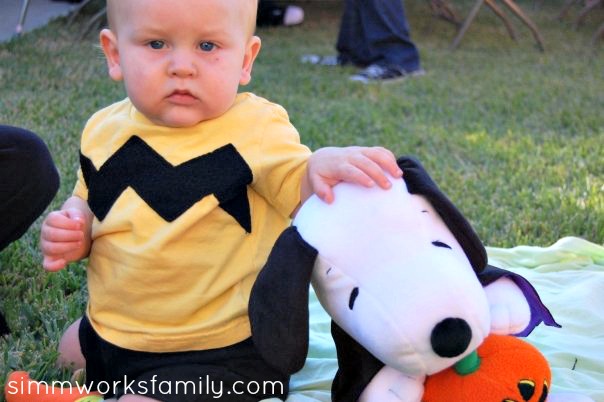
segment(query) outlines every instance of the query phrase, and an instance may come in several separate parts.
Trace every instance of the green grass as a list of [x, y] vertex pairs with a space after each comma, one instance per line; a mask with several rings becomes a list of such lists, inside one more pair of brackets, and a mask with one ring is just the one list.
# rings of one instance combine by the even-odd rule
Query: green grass
[[[383, 145], [397, 154], [413, 154], [419, 157], [441, 187], [472, 222], [486, 245], [504, 247], [524, 244], [547, 246], [563, 236], [578, 236], [599, 244], [604, 242], [604, 42], [590, 47], [591, 36], [604, 14], [604, 10], [595, 10], [584, 26], [574, 29], [570, 23], [553, 20], [563, 0], [544, 2], [536, 11], [531, 0], [519, 2], [537, 22], [546, 41], [546, 53], [539, 53], [528, 30], [514, 19], [519, 36], [517, 44], [510, 40], [502, 24], [485, 7], [470, 28], [457, 51], [448, 50], [455, 33], [453, 26], [432, 16], [425, 1], [406, 1], [413, 37], [419, 47], [427, 75], [395, 84], [365, 86], [349, 82], [346, 77], [355, 70], [299, 65], [298, 60], [303, 53], [332, 53], [339, 19], [339, 2], [305, 2], [307, 21], [300, 28], [260, 30], [264, 47], [255, 67], [253, 83], [247, 88], [286, 107], [304, 142], [314, 149], [328, 145]], [[0, 46], [0, 122], [37, 131], [48, 143], [62, 176], [61, 190], [50, 208], [57, 208], [71, 191], [78, 163], [78, 136], [88, 117], [99, 108], [124, 96], [121, 86], [109, 80], [95, 40], [75, 41], [82, 23], [69, 27], [60, 19], [45, 28]], [[0, 388], [9, 369], [29, 369], [38, 379], [65, 379], [69, 375], [54, 368], [58, 338], [69, 323], [82, 314], [86, 298], [83, 264], [76, 264], [57, 274], [43, 273], [37, 246], [40, 221], [19, 241], [0, 253], [0, 305], [14, 330], [12, 335], [0, 341]], [[468, 12], [470, 1], [455, 1], [462, 13]]]

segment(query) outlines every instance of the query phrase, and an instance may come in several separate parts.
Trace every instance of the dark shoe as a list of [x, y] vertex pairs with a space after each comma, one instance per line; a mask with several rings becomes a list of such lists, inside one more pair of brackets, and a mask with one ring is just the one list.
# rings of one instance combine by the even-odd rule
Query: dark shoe
[[374, 82], [393, 82], [402, 80], [408, 77], [425, 75], [425, 71], [420, 68], [413, 71], [408, 71], [398, 66], [387, 66], [376, 64], [372, 64], [359, 72], [351, 76], [350, 80], [366, 84]]

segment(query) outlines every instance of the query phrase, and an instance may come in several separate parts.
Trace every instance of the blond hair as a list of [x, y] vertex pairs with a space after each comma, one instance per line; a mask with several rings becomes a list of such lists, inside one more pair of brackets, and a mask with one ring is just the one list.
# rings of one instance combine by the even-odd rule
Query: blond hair
[[[107, 16], [108, 26], [112, 31], [116, 31], [117, 14], [118, 4], [128, 0], [106, 0], [106, 12]], [[253, 35], [255, 31], [258, 5], [259, 0], [240, 0], [246, 3], [243, 4], [251, 8], [248, 13], [249, 32], [249, 36]]]

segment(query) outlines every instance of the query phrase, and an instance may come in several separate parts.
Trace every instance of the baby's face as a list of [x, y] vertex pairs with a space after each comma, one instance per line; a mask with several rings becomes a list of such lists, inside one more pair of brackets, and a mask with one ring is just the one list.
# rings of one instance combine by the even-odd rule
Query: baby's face
[[[123, 80], [129, 97], [137, 109], [153, 122], [162, 126], [177, 127], [188, 127], [223, 114], [233, 104], [239, 86], [249, 83], [252, 63], [260, 47], [260, 39], [251, 35], [254, 11], [251, 0], [120, 0], [115, 2], [111, 31], [105, 30], [101, 33], [101, 43], [108, 59], [110, 77], [116, 80]], [[112, 45], [115, 50], [112, 57]]]

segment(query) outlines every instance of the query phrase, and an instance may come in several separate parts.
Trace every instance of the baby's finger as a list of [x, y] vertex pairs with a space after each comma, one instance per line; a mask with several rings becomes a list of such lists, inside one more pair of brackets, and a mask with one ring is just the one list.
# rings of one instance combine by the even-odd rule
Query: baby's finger
[[55, 272], [65, 268], [66, 264], [66, 261], [62, 258], [58, 258], [46, 256], [44, 256], [43, 263], [43, 268], [47, 271], [51, 272]]
[[69, 217], [67, 211], [54, 211], [49, 214], [44, 223], [49, 226], [56, 228], [70, 230], [82, 230], [82, 224], [79, 220], [73, 219]]
[[41, 231], [41, 239], [57, 242], [69, 242], [82, 241], [84, 238], [84, 234], [82, 230], [78, 230], [64, 229], [53, 227], [47, 225], [43, 225]]
[[382, 188], [387, 189], [391, 187], [391, 183], [389, 179], [385, 173], [382, 167], [370, 158], [367, 157], [353, 162], [358, 171], [357, 175], [358, 179], [363, 181], [359, 181], [357, 183], [363, 184], [369, 187], [370, 185], [365, 184], [362, 182], [367, 182], [376, 183]]
[[325, 181], [322, 177], [318, 176], [311, 176], [309, 179], [314, 192], [320, 199], [329, 204], [332, 202], [334, 198], [332, 189], [330, 184]]
[[381, 147], [373, 147], [367, 148], [362, 153], [379, 165], [383, 170], [387, 171], [391, 175], [396, 178], [401, 177], [403, 173], [397, 163], [395, 155], [389, 150], [385, 148]]
[[349, 159], [349, 163], [340, 166], [338, 178], [339, 176], [341, 181], [358, 184], [367, 187], [371, 187], [375, 185], [376, 181], [372, 176], [378, 177], [381, 176], [385, 178], [384, 174], [377, 164], [366, 157], [362, 155], [355, 155], [354, 157]]
[[85, 218], [84, 214], [79, 209], [75, 208], [70, 208], [63, 211], [62, 211], [67, 217], [73, 220], [80, 222], [84, 222]]
[[42, 225], [42, 229], [40, 231], [40, 237], [42, 240], [46, 240], [54, 242], [69, 242], [80, 241], [84, 240], [84, 232], [79, 229], [65, 229], [54, 227], [47, 225]]
[[82, 241], [68, 242], [61, 242], [41, 241], [41, 247], [42, 251], [45, 256], [62, 256], [67, 253], [75, 252], [82, 247]]

